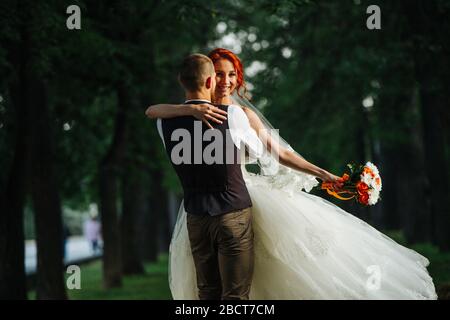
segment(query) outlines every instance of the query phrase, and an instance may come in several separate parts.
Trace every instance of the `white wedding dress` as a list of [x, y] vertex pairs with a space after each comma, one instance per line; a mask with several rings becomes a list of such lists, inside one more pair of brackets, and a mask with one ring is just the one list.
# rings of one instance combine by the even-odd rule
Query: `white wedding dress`
[[[250, 299], [406, 299], [436, 299], [437, 297], [432, 279], [426, 269], [429, 262], [426, 258], [414, 251], [400, 245], [368, 224], [320, 197], [308, 193], [317, 182], [313, 177], [283, 167], [284, 172], [274, 176], [262, 176], [247, 172], [243, 163], [243, 174], [253, 205], [252, 209], [255, 240], [255, 255], [254, 274], [250, 294]], [[181, 204], [169, 251], [169, 285], [174, 299], [198, 299], [195, 268], [191, 252], [186, 223], [186, 212]], [[228, 111], [230, 127], [234, 118]]]

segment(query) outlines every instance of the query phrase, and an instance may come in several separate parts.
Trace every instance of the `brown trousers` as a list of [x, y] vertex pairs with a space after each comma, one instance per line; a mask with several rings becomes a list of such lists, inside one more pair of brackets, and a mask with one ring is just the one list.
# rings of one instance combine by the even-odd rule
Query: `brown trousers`
[[253, 273], [254, 259], [252, 216], [251, 207], [245, 209], [217, 216], [203, 216], [187, 214], [187, 226], [196, 272], [200, 300], [248, 300]]

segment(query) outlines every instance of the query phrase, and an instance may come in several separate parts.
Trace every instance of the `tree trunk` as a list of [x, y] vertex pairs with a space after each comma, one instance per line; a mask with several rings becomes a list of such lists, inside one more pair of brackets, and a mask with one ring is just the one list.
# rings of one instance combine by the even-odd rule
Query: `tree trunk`
[[147, 191], [145, 194], [144, 200], [139, 212], [138, 225], [137, 230], [139, 237], [139, 253], [142, 260], [148, 262], [152, 262], [156, 260], [156, 251], [154, 239], [154, 235], [156, 231], [156, 228], [152, 219], [153, 214], [152, 205], [153, 200], [151, 196], [152, 191]]
[[[18, 71], [20, 83], [11, 87], [11, 94], [15, 111], [15, 115], [16, 123], [23, 123], [16, 131], [15, 136], [14, 154], [11, 167], [8, 172], [8, 177], [6, 182], [6, 186], [2, 186], [0, 204], [1, 208], [0, 221], [0, 299], [15, 299], [20, 300], [27, 299], [25, 268], [24, 263], [25, 259], [24, 236], [23, 218], [24, 214], [24, 201], [27, 188], [26, 179], [29, 173], [30, 157], [30, 121], [31, 117], [27, 108], [29, 107], [28, 101], [29, 93], [28, 79], [24, 64], [20, 62]], [[22, 50], [20, 56], [23, 57], [27, 51]]]
[[153, 235], [155, 231], [152, 219], [151, 202], [149, 199], [152, 188], [150, 179], [148, 166], [142, 166], [141, 181], [142, 185], [140, 191], [139, 196], [137, 200], [138, 204], [136, 220], [136, 228], [138, 247], [138, 252], [140, 260], [144, 262], [154, 261], [154, 256], [151, 254], [153, 250], [153, 242], [152, 244]]
[[[383, 182], [382, 200], [383, 214], [381, 222], [386, 229], [393, 230], [401, 229], [404, 233], [408, 243], [426, 241], [430, 236], [430, 209], [426, 202], [425, 191], [427, 183], [424, 173], [424, 157], [423, 148], [420, 138], [420, 117], [417, 111], [417, 104], [414, 98], [414, 87], [409, 90], [406, 86], [405, 89], [392, 95], [386, 94], [380, 103], [380, 127], [382, 131], [382, 152], [380, 166]], [[393, 85], [389, 79], [385, 86]], [[397, 79], [391, 77], [393, 81]]]
[[25, 269], [24, 263], [25, 259], [24, 248], [23, 207], [24, 207], [26, 169], [24, 168], [27, 164], [28, 160], [26, 153], [27, 148], [26, 143], [26, 130], [17, 134], [16, 141], [13, 164], [10, 170], [6, 187], [2, 186], [0, 204], [1, 208], [0, 222], [0, 300], [10, 299], [19, 300], [27, 299]]
[[32, 93], [33, 101], [33, 131], [34, 143], [32, 147], [32, 165], [31, 184], [36, 230], [37, 256], [37, 299], [67, 299], [63, 275], [64, 270], [63, 255], [63, 239], [61, 207], [54, 167], [54, 154], [49, 113], [47, 104], [46, 87], [41, 81], [37, 80]]
[[19, 33], [21, 37], [17, 46], [7, 47], [8, 58], [16, 68], [17, 76], [17, 81], [11, 84], [10, 89], [12, 103], [11, 106], [14, 111], [15, 125], [14, 153], [10, 169], [2, 168], [8, 175], [5, 184], [1, 186], [0, 210], [0, 299], [15, 299], [20, 300], [27, 299], [25, 264], [24, 229], [23, 224], [25, 199], [28, 188], [27, 180], [30, 170], [30, 156], [32, 141], [31, 123], [33, 118], [30, 111], [31, 103], [30, 99], [31, 71], [30, 65], [31, 55], [31, 32], [28, 22], [31, 17], [29, 7], [18, 1], [16, 9], [20, 14], [17, 18], [20, 22]]
[[144, 260], [150, 262], [156, 261], [159, 253], [159, 230], [161, 227], [161, 219], [162, 215], [161, 210], [164, 210], [166, 201], [163, 199], [165, 196], [164, 191], [162, 191], [161, 183], [162, 184], [160, 172], [156, 170], [151, 170], [151, 187], [146, 197], [147, 207], [146, 213], [142, 212], [141, 217], [142, 226], [146, 226], [144, 231], [142, 240], [143, 245], [141, 253]]
[[[167, 201], [166, 192], [163, 186], [163, 182], [161, 169], [146, 165], [141, 171], [145, 172], [145, 182], [146, 192], [143, 201], [144, 204], [141, 209], [140, 218], [141, 249], [140, 252], [142, 257], [145, 261], [152, 262], [157, 260], [158, 256], [161, 251], [167, 252], [170, 241], [167, 234], [168, 230]], [[158, 161], [158, 156], [156, 148], [159, 147], [159, 138], [154, 127], [148, 134], [153, 137], [153, 144], [148, 144], [144, 147], [144, 151], [146, 158]]]
[[425, 168], [425, 157], [422, 136], [421, 123], [416, 119], [420, 119], [420, 114], [418, 104], [416, 97], [414, 93], [412, 101], [409, 106], [405, 106], [402, 114], [408, 115], [411, 121], [404, 120], [404, 124], [410, 122], [406, 130], [407, 141], [399, 146], [398, 153], [402, 155], [402, 163], [398, 165], [399, 183], [397, 187], [399, 191], [398, 198], [398, 209], [402, 214], [403, 227], [406, 239], [408, 243], [426, 242], [431, 240], [431, 210], [429, 200], [425, 192], [429, 189]]
[[118, 206], [118, 180], [120, 168], [123, 161], [126, 141], [126, 107], [127, 105], [125, 88], [123, 84], [119, 84], [117, 92], [118, 100], [118, 109], [115, 122], [113, 141], [107, 153], [101, 162], [99, 170], [100, 196], [100, 208], [104, 246], [103, 251], [103, 284], [105, 288], [121, 287], [122, 283], [122, 268], [120, 232], [118, 223], [119, 219]]
[[445, 144], [443, 138], [444, 133], [440, 117], [439, 106], [445, 104], [444, 100], [438, 98], [434, 92], [428, 87], [426, 78], [422, 78], [423, 82], [421, 85], [422, 111], [424, 126], [425, 156], [427, 172], [430, 186], [429, 191], [431, 198], [431, 207], [433, 215], [434, 241], [442, 250], [450, 250], [450, 218], [449, 189], [448, 185], [449, 177], [447, 169], [447, 164], [445, 152]]
[[103, 164], [99, 170], [100, 178], [100, 208], [102, 228], [103, 248], [103, 286], [107, 289], [121, 286], [122, 284], [120, 245], [118, 219], [117, 199], [118, 193], [117, 188], [117, 174], [116, 174], [113, 166]]
[[[124, 274], [144, 274], [144, 269], [139, 254], [139, 242], [137, 229], [138, 225], [138, 219], [145, 197], [146, 192], [140, 175], [131, 172], [124, 175], [123, 180], [122, 196], [123, 200], [121, 227], [123, 271]], [[134, 168], [130, 171], [139, 170], [136, 166], [130, 163], [129, 168]]]

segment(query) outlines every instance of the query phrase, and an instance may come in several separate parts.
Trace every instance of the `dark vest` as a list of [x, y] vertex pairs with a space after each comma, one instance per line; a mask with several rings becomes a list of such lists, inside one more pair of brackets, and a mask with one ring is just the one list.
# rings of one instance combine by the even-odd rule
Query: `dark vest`
[[[205, 131], [209, 129], [204, 123], [192, 116], [183, 116], [169, 119], [162, 119], [161, 124], [166, 151], [173, 166], [181, 182], [184, 193], [184, 208], [189, 214], [202, 215], [219, 215], [247, 208], [252, 206], [251, 200], [242, 175], [241, 166], [238, 160], [239, 156], [239, 151], [233, 143], [226, 143], [229, 128], [227, 119], [221, 124], [210, 121], [215, 130], [219, 130], [221, 132], [223, 139], [222, 149], [223, 159], [222, 163], [217, 163], [207, 164], [202, 156], [205, 149], [212, 141], [203, 141], [202, 137]], [[191, 151], [190, 163], [185, 163], [175, 164], [171, 158], [172, 151], [182, 140], [182, 138], [176, 141], [171, 141], [172, 134], [175, 130], [181, 128], [187, 130], [191, 138]], [[201, 127], [201, 134], [197, 134], [196, 138], [198, 145], [202, 147], [195, 150], [194, 134], [195, 122], [197, 122], [197, 128]], [[200, 149], [202, 153], [200, 156], [201, 164], [194, 164], [194, 154], [196, 150], [198, 157]], [[234, 157], [232, 163], [226, 163], [227, 153], [231, 159], [231, 150]], [[189, 104], [195, 104], [206, 103], [201, 101], [190, 101]], [[219, 108], [226, 111], [228, 106], [219, 104]], [[176, 152], [176, 154], [183, 154], [183, 152]], [[228, 141], [231, 142], [231, 137], [228, 137]], [[214, 141], [214, 137], [210, 140]]]

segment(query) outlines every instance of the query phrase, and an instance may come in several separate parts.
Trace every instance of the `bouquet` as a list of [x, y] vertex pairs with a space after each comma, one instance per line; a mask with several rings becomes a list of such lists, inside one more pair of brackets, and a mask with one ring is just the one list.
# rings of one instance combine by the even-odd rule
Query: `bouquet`
[[[377, 167], [372, 162], [368, 162], [364, 165], [349, 164], [346, 166], [350, 169], [350, 173], [344, 173], [340, 181], [343, 182], [343, 186], [337, 192], [333, 188], [333, 184], [328, 182], [322, 182], [321, 189], [325, 190], [331, 195], [342, 200], [349, 200], [354, 199], [361, 204], [366, 205], [373, 205], [377, 203], [380, 198], [380, 192], [382, 188], [382, 181]], [[345, 197], [341, 195], [349, 195]]]

